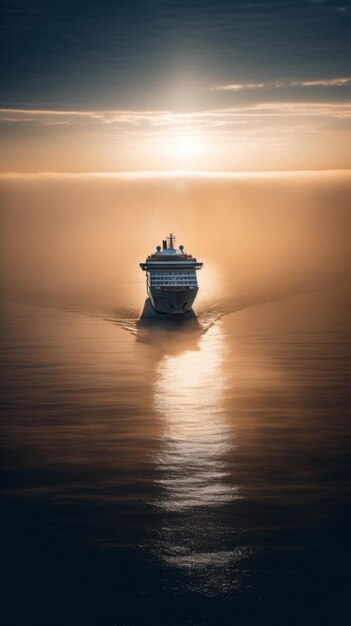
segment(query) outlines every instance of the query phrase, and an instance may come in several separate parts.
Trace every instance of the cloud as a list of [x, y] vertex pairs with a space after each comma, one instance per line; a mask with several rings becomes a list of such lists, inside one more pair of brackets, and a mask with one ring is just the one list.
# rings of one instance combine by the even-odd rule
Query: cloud
[[87, 121], [91, 121], [99, 123], [122, 123], [135, 124], [144, 121], [151, 121], [160, 114], [164, 115], [168, 112], [162, 111], [144, 111], [122, 110], [105, 110], [97, 111], [44, 109], [38, 109], [2, 108], [0, 111], [0, 121], [17, 122], [32, 122], [47, 125], [62, 123], [79, 123]]
[[308, 81], [300, 82], [301, 83], [295, 82], [294, 84], [296, 85], [307, 86], [339, 86], [349, 85], [351, 82], [351, 77], [346, 77], [342, 78], [338, 78], [321, 80]]
[[266, 87], [268, 83], [231, 83], [233, 84], [220, 85], [213, 88], [217, 91], [237, 91], [255, 89], [260, 89]]
[[130, 132], [143, 130], [152, 132], [163, 129], [201, 130], [247, 123], [255, 118], [300, 118], [305, 117], [347, 119], [351, 117], [351, 103], [312, 102], [284, 102], [269, 102], [225, 108], [213, 109], [180, 113], [176, 112], [159, 110], [152, 111], [148, 110], [140, 111], [134, 110], [66, 111], [60, 110], [0, 109], [0, 122], [7, 124], [31, 124], [42, 126], [71, 125], [71, 126], [104, 125], [121, 129], [125, 128]]
[[238, 91], [245, 90], [268, 89], [277, 89], [285, 87], [341, 87], [351, 84], [351, 77], [336, 77], [338, 78], [326, 79], [321, 79], [308, 81], [298, 80], [280, 80], [261, 83], [233, 83], [215, 86], [213, 90], [220, 91]]

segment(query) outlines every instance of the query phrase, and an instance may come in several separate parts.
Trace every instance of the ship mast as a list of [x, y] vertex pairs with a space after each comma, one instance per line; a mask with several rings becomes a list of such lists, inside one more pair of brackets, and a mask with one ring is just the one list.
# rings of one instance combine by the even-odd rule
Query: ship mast
[[167, 237], [167, 239], [169, 242], [169, 247], [170, 249], [174, 249], [174, 245], [173, 245], [176, 240], [175, 235], [174, 237], [173, 233], [169, 233], [171, 234]]

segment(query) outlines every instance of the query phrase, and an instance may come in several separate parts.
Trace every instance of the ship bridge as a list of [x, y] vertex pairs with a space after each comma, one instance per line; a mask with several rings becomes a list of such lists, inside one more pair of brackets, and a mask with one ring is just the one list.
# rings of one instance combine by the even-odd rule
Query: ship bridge
[[139, 264], [143, 271], [158, 271], [171, 270], [175, 271], [192, 270], [197, 270], [202, 269], [203, 263], [198, 261], [192, 255], [185, 252], [184, 246], [180, 245], [178, 249], [174, 247], [175, 237], [171, 232], [165, 241], [164, 239], [161, 246], [156, 246], [156, 252], [148, 256], [145, 262]]

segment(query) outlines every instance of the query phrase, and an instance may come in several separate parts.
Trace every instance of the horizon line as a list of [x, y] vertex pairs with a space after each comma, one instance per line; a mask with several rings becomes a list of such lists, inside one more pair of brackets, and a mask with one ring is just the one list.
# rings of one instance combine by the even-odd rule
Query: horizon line
[[0, 178], [8, 177], [61, 176], [68, 176], [72, 177], [79, 176], [93, 176], [97, 177], [101, 176], [122, 177], [130, 177], [173, 176], [226, 176], [257, 175], [285, 174], [306, 173], [351, 173], [351, 167], [349, 168], [322, 168], [284, 169], [274, 170], [270, 169], [264, 170], [212, 170], [182, 169], [160, 170], [111, 170], [97, 171], [93, 170], [85, 171], [66, 171], [44, 170], [31, 172], [9, 171], [4, 171], [0, 172]]

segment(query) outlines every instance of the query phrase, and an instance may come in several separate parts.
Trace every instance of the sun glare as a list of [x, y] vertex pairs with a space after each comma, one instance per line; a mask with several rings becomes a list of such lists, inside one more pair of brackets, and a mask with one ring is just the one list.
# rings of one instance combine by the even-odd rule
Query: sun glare
[[173, 167], [184, 166], [192, 168], [198, 167], [202, 165], [208, 156], [209, 151], [209, 147], [205, 141], [204, 137], [194, 136], [190, 134], [171, 134], [173, 135], [163, 137], [161, 141], [158, 145], [158, 154], [162, 160], [167, 159], [168, 163]]
[[204, 151], [204, 144], [202, 140], [197, 137], [183, 136], [177, 136], [172, 140], [171, 145], [173, 149], [176, 156], [185, 157], [185, 158], [196, 157], [202, 155]]

